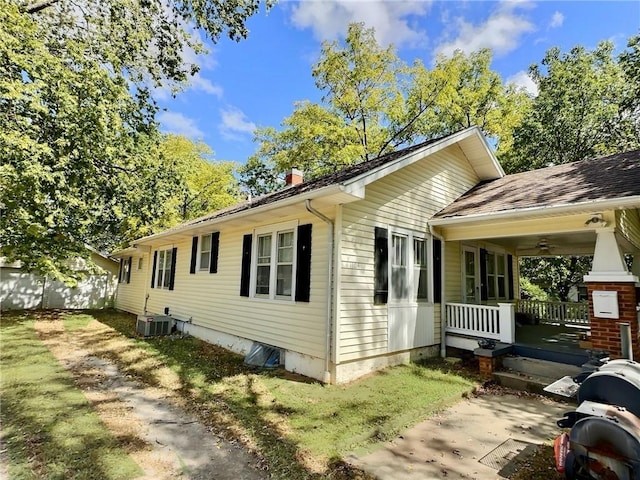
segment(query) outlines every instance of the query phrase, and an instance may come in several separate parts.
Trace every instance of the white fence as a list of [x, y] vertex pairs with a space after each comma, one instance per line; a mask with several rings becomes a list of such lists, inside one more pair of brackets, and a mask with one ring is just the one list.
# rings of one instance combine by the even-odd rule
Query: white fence
[[588, 328], [590, 326], [588, 305], [587, 303], [567, 302], [552, 302], [533, 300], [518, 300], [516, 303], [516, 312], [530, 315], [542, 323], [562, 325]]
[[456, 334], [468, 337], [493, 339], [506, 343], [513, 343], [515, 339], [515, 305], [508, 303], [503, 303], [494, 306], [454, 303], [445, 304], [446, 312], [446, 333], [451, 334]]
[[0, 268], [0, 310], [49, 308], [72, 309], [103, 308], [112, 306], [114, 296], [117, 286], [117, 278], [114, 274], [89, 275], [74, 288], [68, 287], [64, 283], [13, 268]]

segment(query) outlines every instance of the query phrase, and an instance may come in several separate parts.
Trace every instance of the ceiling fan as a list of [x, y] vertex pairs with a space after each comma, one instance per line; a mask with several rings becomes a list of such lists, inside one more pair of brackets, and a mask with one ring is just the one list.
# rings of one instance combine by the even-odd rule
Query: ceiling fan
[[536, 244], [535, 247], [538, 251], [539, 255], [550, 255], [552, 254], [552, 250], [556, 246], [549, 243], [547, 238], [545, 237], [541, 237]]

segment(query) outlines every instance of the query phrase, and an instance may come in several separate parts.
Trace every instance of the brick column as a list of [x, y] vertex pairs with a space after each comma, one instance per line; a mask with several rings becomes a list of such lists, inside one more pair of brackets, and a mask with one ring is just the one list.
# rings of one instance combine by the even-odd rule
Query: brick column
[[[607, 351], [612, 358], [621, 358], [621, 344], [619, 323], [625, 322], [630, 323], [634, 360], [640, 361], [640, 334], [638, 322], [638, 312], [636, 307], [640, 301], [640, 288], [633, 282], [614, 282], [595, 281], [586, 283], [588, 291], [589, 315], [591, 326], [591, 341], [594, 349]], [[619, 319], [603, 318], [595, 317], [593, 305], [593, 291], [617, 291]]]

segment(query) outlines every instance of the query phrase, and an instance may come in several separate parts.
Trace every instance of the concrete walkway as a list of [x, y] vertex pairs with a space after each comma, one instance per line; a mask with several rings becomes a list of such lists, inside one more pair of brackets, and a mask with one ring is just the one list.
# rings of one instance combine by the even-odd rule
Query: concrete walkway
[[553, 439], [560, 432], [555, 422], [564, 412], [572, 410], [570, 406], [535, 397], [521, 397], [513, 395], [495, 395], [491, 394], [467, 399], [409, 430], [374, 453], [361, 457], [353, 456], [347, 460], [382, 480], [403, 479], [470, 479], [487, 480], [504, 478], [497, 472], [521, 450], [530, 444], [538, 445]]

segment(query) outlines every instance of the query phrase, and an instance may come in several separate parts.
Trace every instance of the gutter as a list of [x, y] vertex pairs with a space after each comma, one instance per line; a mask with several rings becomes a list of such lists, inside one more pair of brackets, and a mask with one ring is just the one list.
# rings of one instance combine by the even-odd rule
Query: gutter
[[196, 221], [151, 235], [137, 239], [133, 242], [138, 246], [146, 243], [150, 243], [156, 240], [182, 233], [237, 219], [275, 209], [296, 204], [303, 201], [307, 201], [319, 197], [342, 193], [352, 195], [348, 187], [342, 184], [335, 184], [319, 189], [315, 189], [303, 194], [293, 196], [269, 203], [253, 208], [250, 207], [237, 212], [194, 223]]
[[319, 218], [327, 224], [329, 228], [328, 241], [327, 245], [328, 251], [328, 275], [326, 297], [327, 301], [326, 310], [326, 321], [325, 358], [325, 367], [323, 377], [323, 383], [330, 383], [331, 377], [330, 367], [331, 329], [331, 317], [333, 299], [332, 296], [333, 292], [332, 287], [333, 259], [333, 249], [334, 225], [333, 221], [320, 212], [315, 209], [311, 206], [311, 199], [305, 200], [305, 206], [308, 212]]
[[524, 214], [536, 214], [540, 216], [548, 214], [575, 213], [581, 213], [585, 210], [605, 210], [631, 208], [640, 208], [640, 196], [634, 196], [621, 199], [593, 200], [579, 203], [540, 207], [531, 207], [487, 213], [464, 215], [454, 217], [434, 218], [429, 221], [429, 225], [442, 226], [453, 225], [461, 223], [477, 222], [498, 219], [509, 219], [513, 217], [520, 217]]
[[429, 231], [432, 237], [438, 238], [441, 242], [441, 300], [440, 315], [441, 331], [440, 354], [441, 358], [446, 358], [446, 324], [445, 291], [446, 264], [445, 259], [445, 240], [441, 235], [436, 233], [434, 227], [429, 222]]

